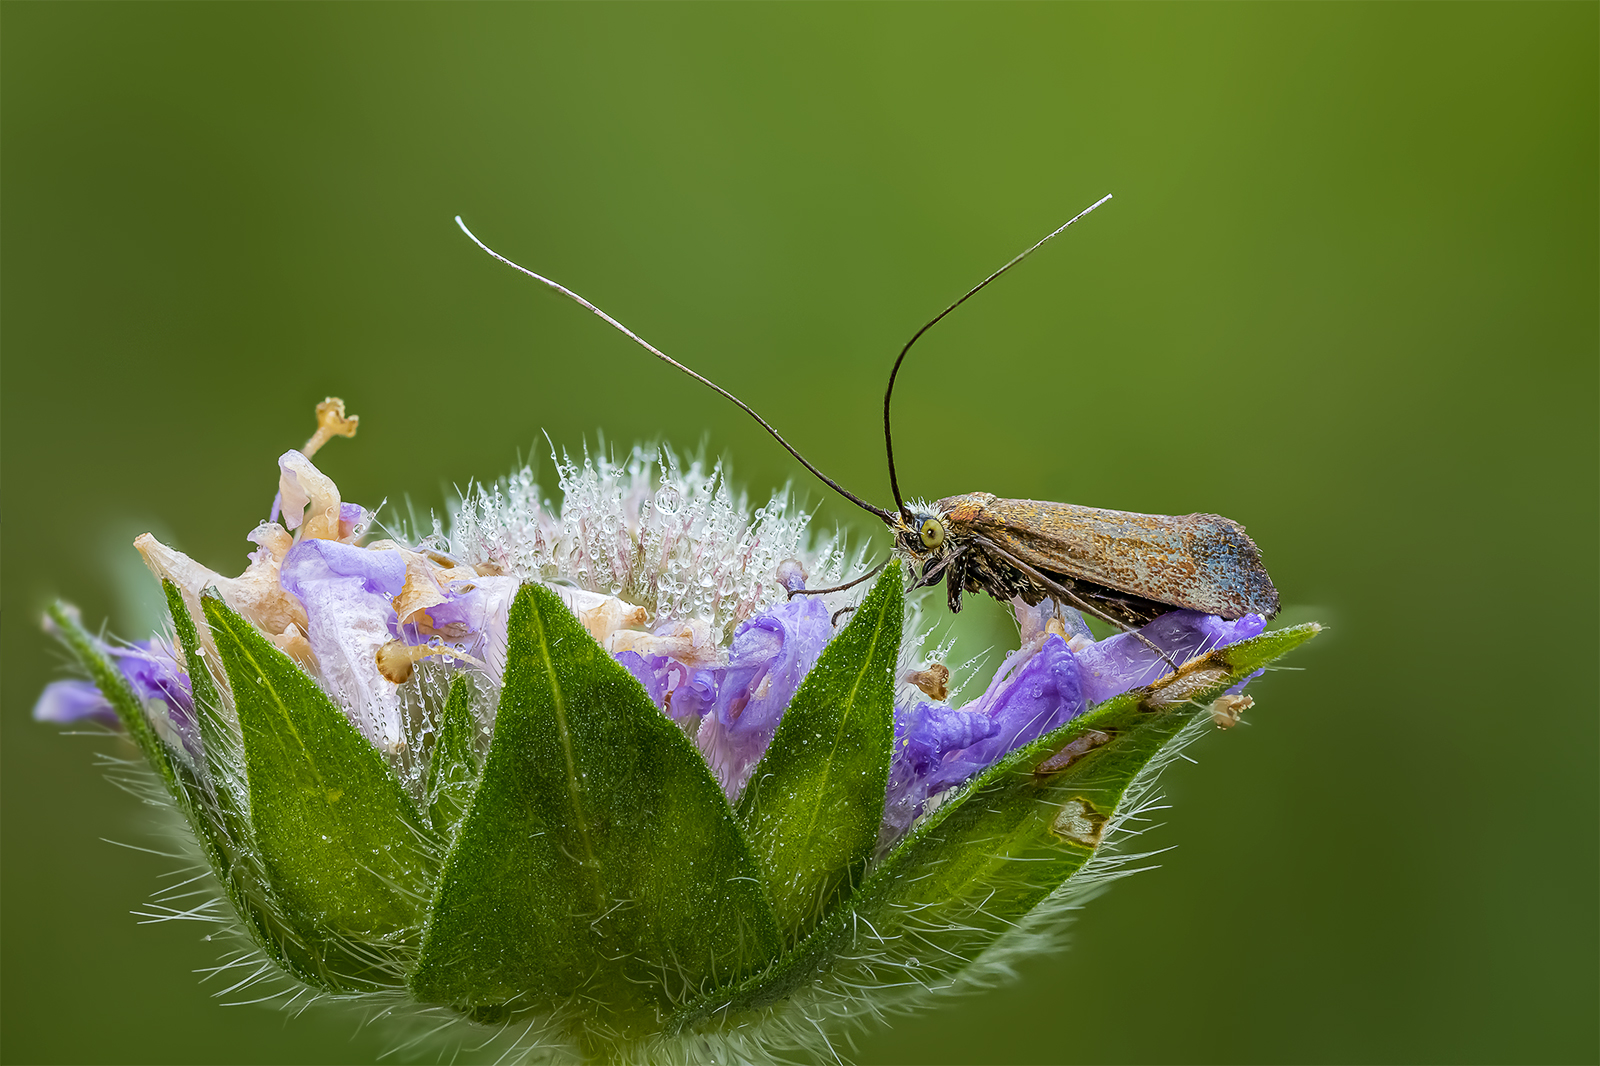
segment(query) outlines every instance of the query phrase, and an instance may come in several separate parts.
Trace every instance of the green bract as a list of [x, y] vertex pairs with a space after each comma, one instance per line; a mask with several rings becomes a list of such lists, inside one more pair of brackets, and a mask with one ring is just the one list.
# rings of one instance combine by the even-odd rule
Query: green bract
[[1007, 757], [947, 797], [885, 854], [876, 854], [894, 735], [894, 674], [903, 636], [903, 574], [891, 565], [803, 682], [734, 808], [697, 749], [548, 588], [524, 584], [511, 610], [505, 674], [489, 735], [482, 738], [468, 707], [483, 691], [456, 675], [414, 788], [292, 660], [215, 596], [199, 597], [207, 639], [175, 585], [165, 591], [193, 688], [204, 764], [196, 764], [155, 736], [139, 700], [94, 640], [59, 605], [51, 614], [182, 812], [249, 938], [292, 979], [337, 997], [400, 996], [479, 1025], [503, 1025], [542, 1053], [631, 1060], [756, 1058], [773, 1049], [810, 1043], [830, 1026], [984, 976], [1025, 937], [1052, 926], [1075, 882], [1107, 868], [1106, 842], [1157, 768], [1181, 748], [1226, 689], [1316, 634], [1317, 626], [1290, 627], [1205, 654], [1158, 684], [1116, 697]]

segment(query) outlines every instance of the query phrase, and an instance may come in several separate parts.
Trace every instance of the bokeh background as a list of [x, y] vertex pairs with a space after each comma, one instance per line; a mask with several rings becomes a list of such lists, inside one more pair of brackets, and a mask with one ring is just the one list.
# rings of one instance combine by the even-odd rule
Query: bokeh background
[[[872, 532], [734, 410], [468, 246], [450, 220], [458, 212], [504, 252], [563, 280], [760, 408], [822, 467], [863, 494], [886, 498], [876, 416], [889, 358], [918, 324], [983, 274], [1106, 191], [1117, 199], [929, 335], [901, 380], [902, 478], [917, 495], [975, 490], [1163, 513], [1216, 510], [1249, 524], [1285, 597], [1286, 619], [1330, 622], [1324, 638], [1259, 684], [1249, 726], [1211, 738], [1166, 779], [1175, 806], [1150, 843], [1177, 848], [1086, 910], [1069, 951], [1029, 960], [1017, 983], [863, 1037], [863, 1062], [1581, 1062], [1597, 1058], [1597, 11], [1596, 5], [815, 6], [7, 5], [0, 9], [0, 224], [3, 228], [3, 1055], [7, 1062], [362, 1062], [388, 1045], [345, 1014], [219, 1006], [194, 972], [220, 953], [197, 925], [139, 925], [131, 914], [175, 864], [105, 840], [161, 849], [146, 812], [103, 780], [93, 758], [116, 742], [62, 736], [28, 720], [33, 698], [61, 665], [35, 619], [53, 594], [132, 637], [152, 624], [154, 588], [127, 543], [147, 528], [221, 571], [237, 572], [274, 487], [276, 455], [307, 437], [315, 400], [342, 394], [363, 426], [317, 459], [354, 501], [441, 510], [452, 486], [505, 473], [521, 453], [659, 438], [726, 457], [756, 498], [793, 479], [831, 523]], [[982, 601], [960, 616], [962, 648], [975, 652], [1015, 637], [1002, 610]]]

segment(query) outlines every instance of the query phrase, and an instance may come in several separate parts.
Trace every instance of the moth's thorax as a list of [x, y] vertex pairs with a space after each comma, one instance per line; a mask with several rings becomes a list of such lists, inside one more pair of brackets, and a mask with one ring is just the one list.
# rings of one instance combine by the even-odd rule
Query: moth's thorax
[[977, 519], [986, 508], [998, 498], [994, 494], [985, 492], [975, 492], [950, 497], [939, 500], [931, 508], [945, 523], [959, 526], [968, 525]]

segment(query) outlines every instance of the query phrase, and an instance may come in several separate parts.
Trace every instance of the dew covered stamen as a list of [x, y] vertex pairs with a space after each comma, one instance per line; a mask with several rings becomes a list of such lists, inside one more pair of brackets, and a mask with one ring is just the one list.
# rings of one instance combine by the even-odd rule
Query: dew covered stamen
[[653, 619], [702, 619], [727, 640], [738, 623], [775, 603], [783, 588], [775, 578], [778, 563], [804, 554], [816, 573], [836, 573], [839, 561], [831, 540], [813, 549], [804, 543], [808, 516], [791, 508], [787, 493], [775, 494], [766, 506], [750, 512], [744, 498], [728, 487], [721, 465], [692, 461], [685, 467], [669, 449], [634, 448], [623, 461], [585, 454], [581, 463], [563, 455], [554, 458], [563, 501], [555, 513], [541, 498], [529, 467], [493, 486], [474, 486], [458, 504], [450, 539], [452, 554], [478, 567], [488, 563], [517, 578], [564, 582], [643, 606]]
[[441, 658], [447, 665], [453, 662], [473, 665], [486, 670], [488, 665], [481, 660], [442, 643], [418, 645], [408, 645], [399, 640], [392, 640], [379, 648], [375, 655], [375, 661], [379, 672], [387, 680], [397, 685], [403, 684], [412, 678], [415, 664], [427, 658]]

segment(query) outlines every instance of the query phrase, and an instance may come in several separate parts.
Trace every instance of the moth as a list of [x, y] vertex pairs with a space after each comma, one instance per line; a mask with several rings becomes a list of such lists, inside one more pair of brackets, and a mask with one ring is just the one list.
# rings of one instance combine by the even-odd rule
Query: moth
[[[1218, 515], [1162, 516], [1101, 509], [1062, 503], [999, 498], [987, 492], [968, 493], [913, 507], [902, 498], [894, 462], [891, 403], [896, 378], [909, 351], [926, 332], [963, 303], [1083, 217], [1111, 199], [1108, 194], [997, 269], [919, 329], [900, 352], [891, 369], [884, 400], [885, 446], [895, 511], [877, 507], [848, 490], [814, 466], [762, 416], [732, 393], [672, 358], [577, 293], [500, 255], [477, 238], [457, 215], [456, 224], [484, 252], [586, 308], [653, 355], [719, 393], [750, 415], [804, 467], [844, 498], [883, 521], [893, 537], [893, 552], [908, 562], [914, 588], [946, 584], [950, 611], [960, 612], [964, 593], [986, 593], [1006, 603], [1017, 597], [1032, 606], [1049, 597], [1133, 634], [1154, 649], [1136, 628], [1171, 610], [1183, 607], [1233, 620], [1251, 612], [1270, 618], [1278, 611], [1278, 594], [1262, 564], [1259, 550], [1240, 524]], [[844, 590], [877, 574], [882, 565], [852, 581], [825, 589], [800, 590], [795, 594], [818, 594]]]

